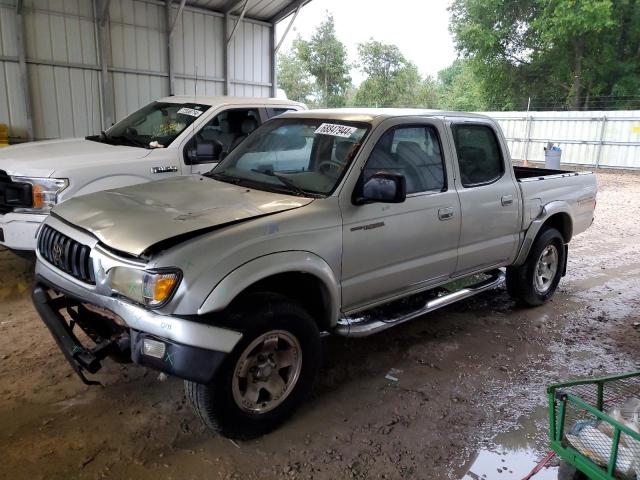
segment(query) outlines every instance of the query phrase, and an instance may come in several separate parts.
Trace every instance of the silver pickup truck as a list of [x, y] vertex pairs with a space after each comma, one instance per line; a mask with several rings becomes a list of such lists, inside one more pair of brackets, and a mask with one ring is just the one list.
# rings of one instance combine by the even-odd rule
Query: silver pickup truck
[[550, 299], [566, 269], [569, 241], [592, 224], [596, 199], [596, 177], [589, 173], [513, 167], [503, 135], [494, 121], [482, 115], [435, 111], [378, 109], [374, 110], [327, 110], [287, 113], [262, 125], [208, 173], [111, 190], [75, 198], [55, 207], [40, 230], [37, 241], [37, 282], [33, 292], [34, 305], [72, 367], [87, 384], [106, 357], [135, 362], [185, 379], [186, 393], [196, 412], [208, 427], [232, 437], [251, 437], [271, 430], [286, 418], [308, 393], [320, 366], [322, 333], [358, 337], [378, 332], [504, 283], [514, 299], [532, 307]]

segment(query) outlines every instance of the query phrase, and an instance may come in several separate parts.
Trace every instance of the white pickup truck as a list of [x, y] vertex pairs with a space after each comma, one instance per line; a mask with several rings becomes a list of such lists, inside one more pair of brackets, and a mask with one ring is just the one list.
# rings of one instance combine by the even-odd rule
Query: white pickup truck
[[[506, 280], [508, 292], [525, 305], [537, 306], [551, 298], [565, 272], [569, 241], [592, 224], [596, 199], [596, 177], [589, 173], [513, 167], [505, 140], [496, 122], [484, 116], [454, 112], [373, 109], [289, 112], [262, 125], [207, 174], [165, 180], [92, 194], [57, 205], [38, 235], [34, 304], [74, 370], [88, 383], [85, 373], [96, 373], [107, 356], [123, 358], [185, 379], [188, 398], [205, 424], [227, 435], [245, 437], [269, 431], [286, 418], [309, 391], [320, 362], [320, 332], [357, 337], [382, 331], [441, 307], [498, 286]], [[92, 340], [76, 334], [78, 328]]]
[[264, 121], [282, 113], [306, 108], [303, 104], [281, 99], [238, 97], [174, 96], [160, 99], [140, 109], [99, 135], [69, 139], [34, 142], [0, 149], [0, 244], [17, 252], [30, 253], [35, 249], [36, 230], [53, 206], [74, 196], [175, 176], [200, 173], [210, 170], [222, 152], [228, 152]]

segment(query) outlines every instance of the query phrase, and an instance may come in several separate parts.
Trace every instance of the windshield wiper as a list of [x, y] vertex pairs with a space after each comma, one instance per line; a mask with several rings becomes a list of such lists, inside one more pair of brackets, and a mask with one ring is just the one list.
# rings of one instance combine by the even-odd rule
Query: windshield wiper
[[109, 144], [110, 142], [110, 138], [104, 130], [102, 130], [99, 135], [93, 135], [85, 136], [86, 141], [87, 140], [94, 141], [102, 143], [106, 143]]
[[122, 145], [126, 143], [132, 146], [144, 148], [151, 148], [144, 142], [139, 140], [125, 134], [120, 136], [114, 137], [109, 137], [110, 140], [118, 142]]
[[224, 173], [218, 172], [208, 172], [203, 174], [203, 176], [209, 177], [218, 180], [234, 184], [238, 184], [243, 180], [241, 179]]
[[274, 177], [278, 179], [282, 184], [294, 191], [299, 195], [304, 196], [309, 196], [309, 193], [303, 189], [297, 186], [293, 181], [286, 177], [278, 174], [271, 170], [264, 170], [252, 169], [252, 171]]

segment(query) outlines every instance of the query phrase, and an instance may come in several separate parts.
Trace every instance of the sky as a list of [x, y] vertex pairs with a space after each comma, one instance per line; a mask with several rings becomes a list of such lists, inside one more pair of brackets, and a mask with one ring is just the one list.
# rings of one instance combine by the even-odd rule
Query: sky
[[[450, 65], [456, 57], [453, 41], [448, 30], [449, 16], [447, 8], [451, 0], [314, 0], [302, 8], [291, 30], [286, 37], [281, 49], [288, 50], [299, 32], [305, 40], [311, 36], [315, 28], [322, 20], [327, 10], [333, 14], [338, 38], [346, 45], [351, 63], [357, 59], [357, 44], [373, 38], [383, 42], [397, 45], [406, 58], [415, 63], [423, 76], [430, 75], [435, 77], [438, 71]], [[278, 24], [277, 31], [278, 38], [282, 37], [291, 16]], [[354, 84], [359, 84], [363, 79], [363, 74], [353, 69], [352, 74]]]

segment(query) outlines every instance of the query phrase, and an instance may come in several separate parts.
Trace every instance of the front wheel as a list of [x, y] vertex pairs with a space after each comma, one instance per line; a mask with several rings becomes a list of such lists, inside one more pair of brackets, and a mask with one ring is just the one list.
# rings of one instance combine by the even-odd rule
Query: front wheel
[[195, 411], [207, 427], [228, 437], [235, 438], [252, 438], [268, 432], [276, 427], [289, 417], [310, 391], [319, 366], [321, 349], [319, 331], [314, 321], [304, 309], [283, 297], [274, 295], [254, 295], [242, 303], [259, 305], [259, 308], [242, 309], [233, 316], [244, 336], [221, 366], [212, 383], [208, 385], [185, 381], [186, 395]]
[[528, 306], [539, 306], [549, 300], [555, 292], [563, 273], [566, 261], [566, 254], [563, 236], [556, 228], [545, 228], [538, 236], [524, 264], [519, 267], [507, 267], [507, 290], [512, 297]]

